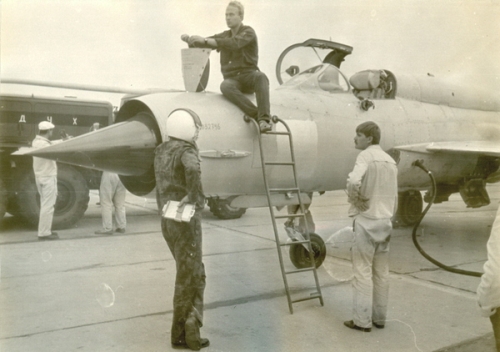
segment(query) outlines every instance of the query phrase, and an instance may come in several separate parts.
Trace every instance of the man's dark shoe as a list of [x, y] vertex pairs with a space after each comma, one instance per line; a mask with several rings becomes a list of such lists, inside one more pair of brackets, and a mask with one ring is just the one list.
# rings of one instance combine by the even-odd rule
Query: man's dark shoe
[[126, 232], [125, 228], [117, 228], [115, 231], [115, 232], [120, 233], [125, 233]]
[[56, 232], [52, 232], [51, 235], [45, 236], [38, 236], [38, 240], [55, 240], [59, 239], [59, 237], [57, 233]]
[[265, 120], [260, 120], [259, 123], [260, 132], [263, 133], [268, 132], [272, 130], [272, 125], [268, 122]]
[[346, 321], [345, 320], [344, 325], [351, 329], [353, 329], [365, 332], [371, 332], [371, 328], [366, 328], [360, 327], [354, 324], [355, 323], [351, 320], [352, 321]]
[[[172, 343], [172, 348], [177, 349], [190, 349], [190, 347], [186, 344], [188, 343]], [[200, 341], [201, 348], [204, 348], [209, 346], [210, 344], [209, 340], [206, 338], [201, 338]]]
[[380, 324], [373, 322], [372, 321], [372, 325], [379, 329], [383, 329], [385, 328], [385, 324]]

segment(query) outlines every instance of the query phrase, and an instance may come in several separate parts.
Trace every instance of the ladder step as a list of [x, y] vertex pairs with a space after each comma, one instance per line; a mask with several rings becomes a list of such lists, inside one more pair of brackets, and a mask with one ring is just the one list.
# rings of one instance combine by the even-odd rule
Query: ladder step
[[298, 193], [301, 190], [298, 188], [270, 188], [269, 191], [272, 192], [281, 192], [283, 193], [294, 192]]
[[290, 133], [289, 132], [277, 131], [269, 131], [264, 133], [267, 133], [265, 134], [280, 135], [290, 135]]
[[292, 166], [296, 164], [293, 162], [265, 162], [265, 165], [275, 165]]
[[[288, 271], [285, 272], [285, 274], [292, 274], [304, 272], [311, 271], [315, 270], [315, 268], [316, 267], [312, 266], [310, 267], [299, 269]], [[299, 242], [298, 240], [297, 244]]]
[[314, 292], [316, 293], [311, 293], [309, 297], [300, 298], [295, 300], [292, 300], [292, 303], [302, 302], [303, 301], [310, 300], [314, 299], [321, 298], [321, 294], [318, 292]]
[[296, 218], [305, 216], [306, 215], [302, 213], [298, 213], [296, 214], [279, 215], [275, 215], [275, 219], [288, 218]]
[[[292, 241], [285, 243], [281, 243], [276, 223], [276, 219], [288, 219], [284, 224], [288, 224], [296, 218], [305, 218], [304, 208], [302, 204], [300, 189], [297, 183], [296, 166], [294, 151], [293, 147], [292, 134], [288, 125], [283, 121], [273, 115], [272, 120], [275, 124], [282, 123], [286, 131], [268, 131], [261, 134], [288, 136], [290, 145], [290, 158], [283, 158], [286, 162], [275, 161], [267, 162], [263, 146], [263, 139], [260, 133], [258, 139], [260, 151], [263, 176], [269, 208], [273, 225], [275, 238], [282, 276], [284, 283], [290, 311], [293, 315], [292, 303], [315, 299], [319, 299], [323, 307], [323, 298], [321, 294], [321, 289], [316, 271], [315, 263], [311, 263], [310, 267], [298, 269], [292, 268], [294, 270], [286, 271], [283, 259], [282, 247], [287, 246], [296, 245], [303, 246], [307, 251], [312, 250], [309, 236], [303, 236], [294, 229], [285, 225], [288, 236]], [[312, 272], [316, 283], [316, 292], [313, 292], [307, 297], [292, 300], [292, 299], [286, 276], [287, 274]], [[266, 168], [273, 165], [280, 166], [293, 166], [285, 171], [290, 170], [295, 181], [292, 188], [270, 188], [267, 178], [267, 172], [271, 170]], [[272, 209], [274, 207], [271, 195], [274, 196], [277, 194], [287, 195], [290, 198], [296, 194], [300, 204], [300, 210], [297, 214], [275, 215]], [[245, 122], [253, 121], [259, 131], [258, 121], [249, 118], [245, 115]], [[274, 159], [282, 159], [275, 156]]]

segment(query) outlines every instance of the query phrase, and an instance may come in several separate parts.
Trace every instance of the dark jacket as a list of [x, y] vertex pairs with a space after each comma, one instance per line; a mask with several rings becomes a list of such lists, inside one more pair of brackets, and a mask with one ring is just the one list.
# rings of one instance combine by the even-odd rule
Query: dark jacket
[[258, 43], [255, 31], [249, 26], [241, 25], [241, 26], [237, 34], [233, 36], [231, 29], [210, 37], [216, 40], [217, 44], [217, 49], [221, 54], [220, 59], [221, 69], [224, 79], [233, 77], [239, 73], [249, 72], [258, 70]]
[[154, 164], [157, 192], [160, 208], [169, 200], [181, 201], [187, 194], [189, 198], [189, 203], [196, 204], [196, 209], [203, 209], [205, 201], [201, 181], [201, 176], [200, 161], [197, 147], [191, 143], [173, 138], [161, 144], [156, 148]]

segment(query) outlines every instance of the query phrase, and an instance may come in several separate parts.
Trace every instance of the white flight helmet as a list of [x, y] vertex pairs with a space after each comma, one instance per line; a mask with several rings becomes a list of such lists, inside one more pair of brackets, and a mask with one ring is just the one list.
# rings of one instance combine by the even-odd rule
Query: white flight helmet
[[177, 109], [172, 112], [167, 119], [166, 124], [166, 132], [169, 137], [172, 137], [192, 143], [195, 142], [198, 137], [198, 133], [202, 126], [201, 121], [197, 114], [191, 110], [187, 109]]

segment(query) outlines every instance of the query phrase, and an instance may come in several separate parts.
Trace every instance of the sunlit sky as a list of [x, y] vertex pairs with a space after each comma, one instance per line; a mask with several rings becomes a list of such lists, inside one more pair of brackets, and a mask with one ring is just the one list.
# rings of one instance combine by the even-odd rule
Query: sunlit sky
[[[195, 0], [1, 0], [1, 45], [0, 50], [1, 78], [41, 80], [45, 81], [136, 88], [183, 88], [181, 69], [180, 50], [187, 45], [179, 39], [182, 33], [208, 36], [226, 30], [224, 15], [228, 1]], [[245, 23], [257, 31], [260, 49], [260, 69], [268, 74], [273, 89], [278, 85], [275, 75], [276, 60], [284, 49], [292, 44], [312, 38], [331, 40], [353, 46], [354, 50], [342, 65], [342, 69], [348, 76], [365, 69], [387, 69], [396, 74], [401, 73], [432, 74], [500, 92], [500, 0], [258, 0], [245, 0]], [[97, 97], [95, 92], [69, 92], [64, 90], [1, 84], [1, 92], [52, 95], [72, 94], [81, 97]], [[218, 53], [211, 52], [212, 68], [208, 90], [218, 92], [221, 79]]]

